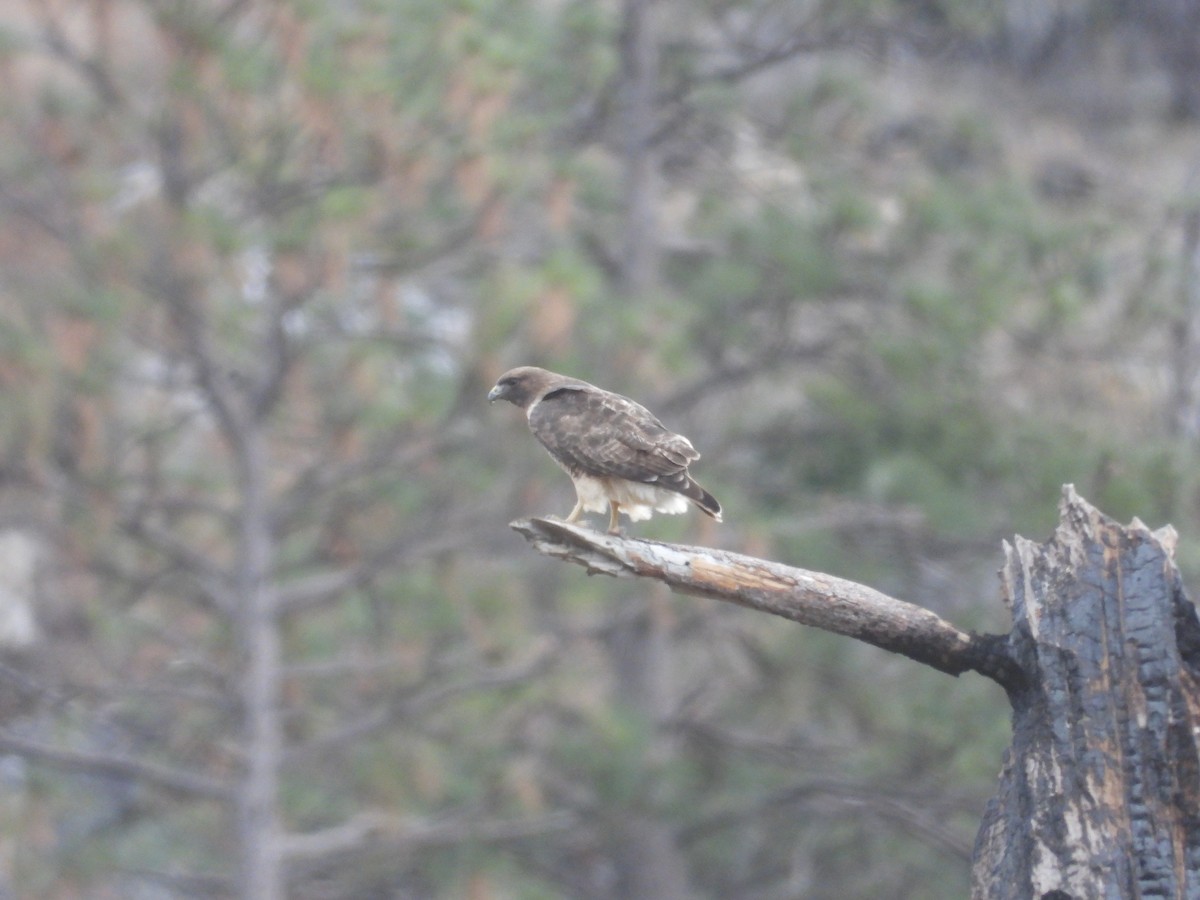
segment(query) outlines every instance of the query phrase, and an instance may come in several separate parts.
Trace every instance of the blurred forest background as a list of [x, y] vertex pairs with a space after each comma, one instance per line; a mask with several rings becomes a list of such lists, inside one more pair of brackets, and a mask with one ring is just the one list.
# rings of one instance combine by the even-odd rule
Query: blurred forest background
[[0, 11], [0, 858], [0, 897], [74, 898], [936, 898], [966, 897], [972, 840], [1009, 736], [1007, 701], [980, 677], [948, 678], [877, 650], [735, 608], [584, 574], [534, 554], [506, 523], [525, 514], [566, 514], [574, 495], [510, 406], [488, 408], [486, 390], [509, 365], [538, 363], [635, 396], [705, 453], [694, 473], [726, 506], [722, 527], [693, 516], [638, 525], [636, 535], [725, 547], [862, 581], [976, 630], [1008, 630], [995, 579], [1003, 536], [1047, 537], [1064, 481], [1112, 516], [1178, 526], [1185, 579], [1200, 569], [1200, 351], [1200, 1], [1167, 0], [8, 0]]

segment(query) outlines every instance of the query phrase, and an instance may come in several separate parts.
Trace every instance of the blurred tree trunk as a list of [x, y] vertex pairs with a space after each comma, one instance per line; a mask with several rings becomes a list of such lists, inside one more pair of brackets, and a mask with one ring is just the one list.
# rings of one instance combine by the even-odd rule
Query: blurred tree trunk
[[625, 0], [621, 50], [624, 84], [622, 127], [624, 175], [624, 230], [622, 252], [619, 269], [624, 293], [636, 295], [652, 287], [657, 279], [658, 247], [656, 212], [658, 205], [658, 164], [655, 139], [656, 125], [655, 107], [658, 78], [658, 45], [656, 0]]
[[1200, 22], [1200, 2], [1196, 0], [1152, 0], [1138, 8], [1138, 19], [1148, 27], [1167, 72], [1171, 89], [1171, 115], [1178, 119], [1194, 120], [1200, 117]]
[[1196, 396], [1200, 385], [1200, 208], [1191, 204], [1183, 213], [1178, 307], [1172, 322], [1171, 337], [1172, 348], [1171, 363], [1172, 386], [1169, 415], [1169, 425], [1174, 434], [1193, 440], [1200, 436], [1200, 399]]
[[270, 491], [271, 456], [264, 424], [279, 398], [276, 387], [288, 365], [288, 350], [280, 329], [284, 308], [278, 301], [263, 304], [268, 322], [257, 341], [256, 366], [231, 379], [232, 364], [220, 356], [208, 305], [188, 287], [188, 283], [160, 253], [154, 280], [168, 300], [175, 325], [198, 388], [227, 448], [236, 486], [236, 519], [237, 551], [219, 602], [234, 621], [241, 666], [239, 693], [242, 771], [235, 797], [235, 815], [240, 867], [239, 892], [248, 900], [278, 900], [285, 895], [279, 793], [283, 748], [281, 717], [282, 647], [275, 576], [274, 514]]
[[283, 865], [278, 801], [283, 742], [280, 719], [282, 646], [277, 617], [276, 593], [272, 584], [273, 546], [267, 491], [268, 465], [265, 442], [252, 424], [242, 436], [239, 449], [242, 502], [241, 555], [237, 564], [238, 594], [244, 605], [240, 612], [240, 637], [244, 661], [243, 690], [246, 772], [238, 800], [237, 817], [243, 867], [241, 885], [244, 896], [256, 900], [279, 900], [283, 895]]
[[592, 573], [654, 577], [680, 592], [716, 598], [862, 640], [954, 675], [971, 669], [1004, 686], [1013, 707], [1014, 738], [976, 842], [973, 897], [1052, 900], [1099, 897], [1200, 897], [1200, 623], [1173, 561], [1174, 530], [1151, 532], [1137, 520], [1125, 527], [1099, 513], [1068, 486], [1064, 491], [1059, 528], [1044, 545], [1019, 538], [1007, 549], [1003, 588], [1015, 622], [1009, 635], [982, 635], [960, 630], [931, 612], [844, 580], [719, 550], [623, 539], [541, 519], [513, 523], [542, 552], [582, 564]]
[[[615, 676], [617, 705], [633, 711], [654, 728], [645, 763], [652, 766], [662, 758], [670, 758], [669, 735], [662, 729], [673, 711], [670, 684], [672, 636], [668, 610], [663, 597], [644, 595], [627, 599], [608, 635], [606, 646]], [[686, 900], [694, 895], [688, 884], [687, 868], [669, 824], [655, 817], [652, 809], [638, 808], [622, 812], [623, 823], [616, 850], [620, 864], [618, 896], [662, 900]], [[653, 804], [654, 796], [644, 798]]]
[[[622, 246], [618, 269], [621, 292], [634, 300], [657, 284], [659, 264], [657, 222], [659, 171], [656, 147], [659, 38], [657, 24], [661, 3], [656, 0], [624, 0], [621, 44], [623, 87], [620, 128], [622, 145], [624, 190]], [[629, 597], [622, 603], [607, 634], [606, 649], [614, 675], [616, 705], [634, 713], [653, 728], [645, 764], [652, 766], [657, 756], [670, 754], [662, 744], [669, 739], [658, 727], [671, 716], [671, 698], [669, 685], [671, 633], [660, 603], [645, 595]], [[622, 897], [662, 900], [683, 900], [694, 895], [688, 884], [687, 868], [670, 825], [655, 816], [652, 806], [654, 797], [645, 797], [648, 807], [621, 811], [622, 827], [614, 850], [619, 866], [617, 892]]]

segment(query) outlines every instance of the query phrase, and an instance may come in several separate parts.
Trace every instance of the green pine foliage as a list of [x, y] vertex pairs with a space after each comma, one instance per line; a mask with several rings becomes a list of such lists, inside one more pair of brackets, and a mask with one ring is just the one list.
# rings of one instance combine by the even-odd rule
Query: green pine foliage
[[[146, 5], [117, 0], [109, 23], [70, 21], [56, 46], [53, 20], [0, 22], [0, 54], [21, 83], [0, 104], [0, 492], [4, 521], [37, 533], [43, 549], [37, 650], [3, 649], [16, 701], [0, 694], [0, 735], [80, 755], [26, 754], [0, 805], [0, 821], [20, 851], [0, 874], [0, 892], [51, 898], [190, 890], [235, 894], [244, 851], [236, 802], [257, 747], [246, 719], [245, 585], [236, 578], [251, 497], [262, 489], [271, 544], [266, 580], [279, 599], [277, 820], [288, 835], [351, 844], [288, 862], [288, 897], [618, 897], [637, 879], [627, 826], [635, 821], [698, 897], [963, 897], [969, 890], [969, 846], [1009, 736], [1007, 702], [988, 681], [949, 678], [869, 647], [745, 611], [581, 574], [532, 553], [505, 525], [517, 516], [567, 513], [571, 488], [510, 407], [483, 399], [497, 373], [522, 362], [557, 368], [641, 399], [705, 454], [694, 473], [725, 504], [725, 525], [662, 517], [630, 527], [640, 537], [719, 546], [855, 579], [929, 607], [965, 628], [1005, 629], [994, 574], [1003, 536], [1045, 537], [1065, 481], [1113, 516], [1177, 524], [1185, 570], [1198, 565], [1186, 535], [1200, 527], [1194, 441], [1169, 432], [1170, 335], [1179, 327], [1178, 185], [1164, 182], [1181, 157], [1150, 116], [1097, 130], [1043, 84], [1037, 97], [1000, 64], [905, 48], [902, 63], [846, 49], [918, 26], [973, 48], [1002, 46], [1005, 20], [976, 2], [820, 4], [801, 22], [792, 3], [661, 4], [654, 146], [658, 270], [652, 286], [631, 297], [620, 282], [628, 217], [626, 25], [618, 5], [589, 2], [324, 2]], [[212, 383], [264, 449], [266, 473], [253, 485]], [[1069, 198], [1045, 187], [1046, 146], [1086, 174]], [[155, 779], [164, 772], [202, 777], [228, 792], [220, 799]], [[770, 66], [756, 55], [792, 33], [814, 42]], [[1136, 196], [1113, 186], [1113, 170], [1138, 176]]]

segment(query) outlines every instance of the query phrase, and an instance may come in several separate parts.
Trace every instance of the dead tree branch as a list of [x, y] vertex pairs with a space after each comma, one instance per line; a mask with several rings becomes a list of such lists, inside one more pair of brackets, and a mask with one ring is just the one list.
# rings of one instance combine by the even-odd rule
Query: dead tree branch
[[[972, 897], [978, 900], [1016, 900], [1098, 896], [1192, 898], [1200, 896], [1200, 645], [1200, 616], [1187, 596], [1173, 558], [1176, 536], [1170, 526], [1153, 532], [1136, 519], [1125, 527], [1099, 512], [1067, 485], [1060, 502], [1060, 523], [1052, 539], [1041, 544], [1018, 537], [1006, 546], [1001, 588], [1014, 622], [1008, 635], [979, 635], [962, 631], [931, 612], [842, 579], [719, 550], [626, 539], [543, 518], [512, 523], [542, 553], [582, 564], [590, 573], [654, 578], [678, 591], [720, 599], [862, 640], [952, 674], [976, 670], [1006, 687], [1013, 710], [1013, 743], [1006, 754], [996, 796], [990, 801], [974, 848]], [[888, 811], [901, 818], [909, 814], [902, 804]]]
[[1006, 637], [964, 631], [926, 609], [841, 578], [713, 548], [677, 545], [604, 534], [553, 519], [533, 518], [511, 523], [539, 552], [583, 565], [590, 574], [651, 577], [679, 592], [722, 600], [863, 641], [886, 650], [902, 654], [953, 676], [971, 670], [987, 676], [1011, 691], [1024, 684], [1024, 675], [1007, 648]]

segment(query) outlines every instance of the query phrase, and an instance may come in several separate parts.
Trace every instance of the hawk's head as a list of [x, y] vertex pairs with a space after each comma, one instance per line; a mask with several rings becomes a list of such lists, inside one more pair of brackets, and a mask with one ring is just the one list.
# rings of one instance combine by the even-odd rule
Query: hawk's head
[[526, 409], [551, 386], [564, 379], [559, 375], [537, 367], [526, 366], [512, 369], [502, 375], [488, 394], [489, 401], [506, 400], [521, 408]]

